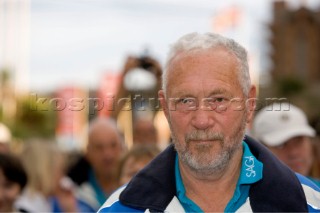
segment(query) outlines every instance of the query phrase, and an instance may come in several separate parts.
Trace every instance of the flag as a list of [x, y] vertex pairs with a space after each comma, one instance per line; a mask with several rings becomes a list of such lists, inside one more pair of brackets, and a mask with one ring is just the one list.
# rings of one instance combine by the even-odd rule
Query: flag
[[98, 94], [97, 94], [99, 102], [96, 110], [97, 111], [99, 116], [110, 116], [111, 112], [117, 107], [117, 100], [115, 100], [118, 90], [119, 87], [121, 83], [121, 74], [119, 73], [107, 72], [102, 78], [98, 91]]
[[220, 32], [218, 33], [224, 32], [228, 30], [233, 29], [239, 25], [241, 19], [242, 13], [240, 8], [236, 6], [231, 6], [229, 7], [224, 9], [218, 12], [213, 18], [213, 23], [212, 25], [214, 32]]

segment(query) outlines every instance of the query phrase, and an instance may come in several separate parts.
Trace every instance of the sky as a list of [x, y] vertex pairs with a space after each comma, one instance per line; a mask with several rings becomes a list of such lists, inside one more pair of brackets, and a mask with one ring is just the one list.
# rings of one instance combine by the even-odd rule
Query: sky
[[[30, 91], [51, 91], [64, 86], [73, 85], [82, 86], [88, 88], [97, 88], [104, 73], [109, 72], [120, 72], [125, 59], [129, 55], [142, 55], [147, 48], [150, 54], [164, 64], [169, 45], [183, 35], [190, 32], [215, 32], [212, 22], [222, 11], [233, 5], [240, 9], [240, 20], [235, 28], [229, 28], [219, 33], [233, 38], [246, 47], [254, 60], [255, 69], [260, 73], [267, 72], [271, 64], [267, 54], [270, 50], [267, 42], [270, 35], [267, 24], [272, 20], [272, 0], [266, 0], [253, 1], [249, 0], [226, 0], [222, 1], [204, 0], [81, 0], [31, 0], [30, 22], [29, 67]], [[289, 0], [289, 5], [295, 8], [303, 2], [311, 8], [319, 7], [320, 0], [310, 0], [306, 1]]]

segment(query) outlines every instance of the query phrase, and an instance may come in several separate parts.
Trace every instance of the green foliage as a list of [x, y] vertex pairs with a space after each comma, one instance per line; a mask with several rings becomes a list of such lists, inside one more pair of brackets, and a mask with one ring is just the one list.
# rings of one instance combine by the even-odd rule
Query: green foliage
[[50, 106], [47, 106], [49, 110], [34, 109], [30, 106], [37, 104], [31, 99], [25, 99], [18, 101], [17, 113], [14, 124], [12, 127], [13, 135], [16, 137], [24, 139], [36, 137], [42, 137], [49, 138], [54, 137], [55, 133], [56, 119], [56, 115], [55, 111], [51, 110]]
[[[14, 100], [15, 97], [16, 105], [16, 114], [10, 118], [4, 115], [3, 106], [0, 101], [0, 122], [4, 122], [11, 130], [14, 137], [22, 139], [26, 139], [36, 137], [44, 137], [49, 138], [54, 137], [55, 133], [56, 119], [56, 115], [55, 111], [51, 109], [50, 105], [47, 101], [43, 104], [36, 103], [36, 99], [31, 97], [31, 96], [27, 98], [17, 97], [14, 96], [14, 92], [6, 95], [11, 95]], [[0, 69], [0, 94], [6, 86], [6, 90], [12, 90], [10, 83], [11, 76], [10, 75], [10, 70], [6, 69]], [[38, 106], [35, 110], [34, 106]]]
[[10, 74], [9, 70], [5, 69], [2, 69], [0, 72], [0, 84], [3, 85], [7, 82], [8, 82], [10, 78]]

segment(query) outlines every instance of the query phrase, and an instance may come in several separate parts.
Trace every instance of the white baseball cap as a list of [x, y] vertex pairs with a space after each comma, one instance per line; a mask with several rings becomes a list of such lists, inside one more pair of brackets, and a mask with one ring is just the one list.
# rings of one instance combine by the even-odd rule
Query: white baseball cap
[[274, 103], [260, 110], [255, 117], [253, 124], [253, 136], [265, 144], [269, 146], [277, 146], [281, 145], [291, 138], [298, 136], [306, 136], [315, 137], [315, 131], [308, 123], [307, 118], [304, 112], [300, 109], [293, 105], [289, 103]]
[[11, 140], [11, 134], [9, 129], [4, 124], [0, 123], [0, 143], [9, 143]]

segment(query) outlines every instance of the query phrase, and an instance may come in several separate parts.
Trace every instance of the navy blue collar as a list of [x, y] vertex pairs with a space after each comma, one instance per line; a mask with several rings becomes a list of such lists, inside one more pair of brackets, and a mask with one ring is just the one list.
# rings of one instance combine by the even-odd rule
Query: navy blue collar
[[[248, 145], [252, 153], [257, 159], [263, 163], [263, 178], [259, 181], [251, 185], [249, 193], [251, 207], [254, 212], [307, 212], [308, 210], [305, 196], [303, 190], [299, 181], [293, 172], [286, 166], [279, 161], [269, 150], [259, 143], [246, 136], [245, 141]], [[172, 144], [147, 166], [142, 170], [130, 181], [125, 190], [121, 193], [120, 198], [121, 203], [130, 207], [138, 209], [148, 209], [155, 212], [163, 212], [176, 194], [175, 171], [174, 167], [176, 152]]]

